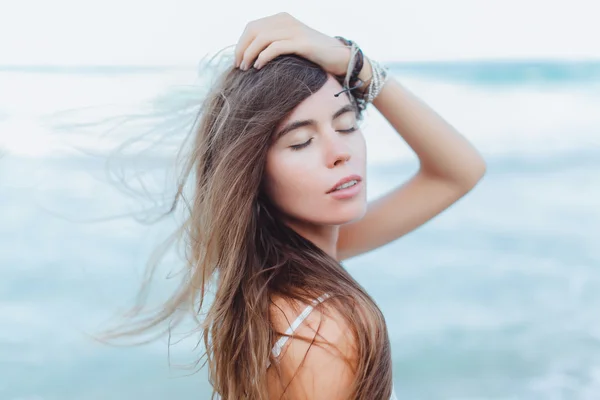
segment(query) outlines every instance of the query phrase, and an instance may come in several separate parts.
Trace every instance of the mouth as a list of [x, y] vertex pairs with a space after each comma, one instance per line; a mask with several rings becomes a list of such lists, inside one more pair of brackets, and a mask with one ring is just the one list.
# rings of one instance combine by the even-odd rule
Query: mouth
[[339, 181], [331, 188], [325, 193], [329, 194], [338, 192], [345, 191], [351, 188], [356, 188], [360, 183], [363, 179], [358, 175], [351, 175], [344, 178]]

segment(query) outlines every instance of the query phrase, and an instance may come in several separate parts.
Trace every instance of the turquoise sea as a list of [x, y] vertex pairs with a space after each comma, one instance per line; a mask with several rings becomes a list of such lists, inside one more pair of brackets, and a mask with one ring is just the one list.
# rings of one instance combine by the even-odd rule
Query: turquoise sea
[[[392, 343], [395, 387], [400, 399], [430, 400], [600, 399], [600, 62], [535, 60], [431, 63], [387, 63], [394, 75], [470, 139], [487, 159], [488, 173], [476, 189], [440, 216], [396, 242], [346, 262], [346, 267], [370, 292], [385, 314]], [[166, 338], [141, 347], [111, 347], [94, 342], [88, 335], [99, 331], [115, 314], [132, 303], [148, 256], [173, 227], [172, 218], [147, 225], [148, 209], [158, 204], [122, 190], [120, 178], [134, 185], [140, 170], [154, 201], [171, 192], [174, 149], [189, 123], [188, 116], [176, 113], [183, 102], [194, 102], [195, 67], [0, 67], [0, 323], [0, 400], [116, 400], [209, 399], [209, 388], [204, 370], [194, 374], [182, 367], [198, 357], [194, 337], [185, 337], [183, 326], [172, 339], [169, 353]], [[374, 198], [408, 178], [418, 166], [414, 155], [373, 108], [363, 126], [369, 148], [368, 196]], [[131, 156], [127, 151], [106, 169], [105, 156], [114, 146], [148, 130], [160, 147]], [[167, 273], [181, 267], [174, 252], [164, 261], [153, 287], [150, 304], [157, 304], [170, 290], [175, 279], [166, 279]], [[135, 212], [138, 219], [113, 217]]]

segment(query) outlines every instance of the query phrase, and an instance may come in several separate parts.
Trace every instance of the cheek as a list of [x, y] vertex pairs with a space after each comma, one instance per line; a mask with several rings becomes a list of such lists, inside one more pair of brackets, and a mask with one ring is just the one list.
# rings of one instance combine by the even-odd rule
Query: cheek
[[[332, 175], [324, 163], [322, 152], [316, 148], [295, 151], [276, 149], [270, 150], [267, 156], [264, 181], [266, 193], [272, 202], [284, 213], [298, 219], [322, 223], [339, 223], [356, 218], [363, 204], [359, 201], [345, 204], [331, 201], [325, 193], [337, 175]], [[360, 131], [355, 134], [345, 138], [347, 149], [351, 154], [350, 171], [366, 176], [366, 145], [364, 137]]]
[[356, 135], [352, 139], [352, 154], [358, 163], [366, 163], [366, 141], [362, 132], [363, 131], [358, 131]]
[[265, 171], [265, 187], [268, 195], [273, 202], [282, 210], [290, 214], [295, 214], [312, 202], [319, 187], [317, 164], [314, 160], [306, 159], [310, 158], [309, 153], [298, 154], [282, 151], [268, 156]]

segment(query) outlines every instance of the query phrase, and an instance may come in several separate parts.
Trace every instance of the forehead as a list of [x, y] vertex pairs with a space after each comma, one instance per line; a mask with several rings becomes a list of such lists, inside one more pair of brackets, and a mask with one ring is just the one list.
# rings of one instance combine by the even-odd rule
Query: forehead
[[279, 128], [290, 121], [301, 119], [320, 119], [321, 114], [325, 118], [331, 118], [332, 113], [336, 111], [341, 107], [350, 103], [347, 93], [342, 93], [337, 97], [333, 96], [344, 89], [337, 80], [329, 74], [326, 83], [316, 92], [312, 94], [298, 105], [294, 109], [279, 125]]

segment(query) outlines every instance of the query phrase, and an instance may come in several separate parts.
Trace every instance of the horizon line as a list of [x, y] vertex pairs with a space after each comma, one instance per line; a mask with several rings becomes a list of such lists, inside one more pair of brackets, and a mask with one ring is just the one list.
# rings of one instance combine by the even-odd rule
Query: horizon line
[[[528, 58], [506, 57], [474, 57], [470, 58], [421, 59], [399, 60], [388, 60], [378, 61], [383, 64], [409, 65], [420, 64], [430, 64], [453, 63], [457, 64], [466, 63], [525, 63], [538, 62], [571, 63], [583, 62], [590, 63], [600, 63], [600, 57], [532, 57]], [[123, 69], [145, 69], [149, 70], [180, 69], [185, 69], [196, 68], [200, 65], [201, 61], [195, 64], [186, 63], [176, 64], [115, 64], [67, 63], [60, 64], [54, 63], [43, 64], [39, 63], [23, 64], [0, 64], [0, 71], [23, 69], [49, 68], [58, 69], [115, 69], [119, 68]]]

